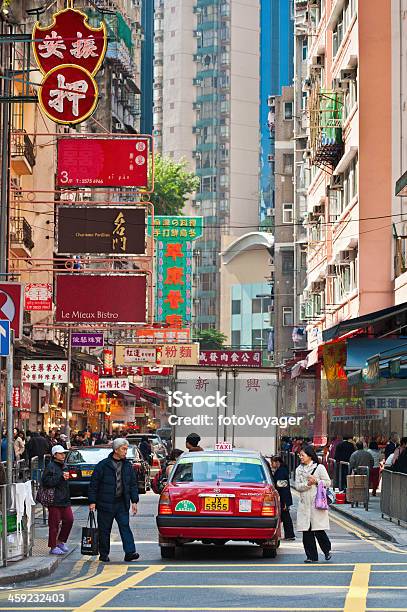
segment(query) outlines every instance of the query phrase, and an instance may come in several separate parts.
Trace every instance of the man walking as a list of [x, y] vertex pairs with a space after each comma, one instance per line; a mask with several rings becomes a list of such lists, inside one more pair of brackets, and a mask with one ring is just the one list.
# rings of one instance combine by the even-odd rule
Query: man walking
[[391, 432], [390, 437], [384, 451], [385, 457], [386, 461], [390, 455], [395, 452], [399, 442], [399, 436], [397, 432]]
[[365, 450], [364, 447], [363, 442], [359, 441], [356, 445], [357, 450], [352, 453], [349, 460], [349, 469], [350, 473], [358, 473], [358, 468], [363, 467], [369, 467], [371, 470], [374, 466], [374, 460], [372, 454]]
[[108, 457], [97, 464], [93, 472], [90, 483], [88, 496], [89, 502], [89, 509], [93, 512], [96, 508], [98, 512], [99, 543], [100, 561], [109, 563], [110, 536], [114, 518], [118, 525], [125, 555], [124, 560], [128, 562], [138, 559], [139, 555], [136, 551], [134, 539], [129, 523], [129, 515], [130, 501], [133, 514], [137, 514], [137, 504], [139, 499], [136, 476], [131, 463], [126, 458], [129, 442], [123, 438], [118, 438], [113, 441], [113, 451]]
[[[351, 456], [355, 450], [355, 447], [352, 441], [352, 436], [348, 435], [345, 435], [342, 442], [337, 445], [334, 458], [337, 463], [337, 478], [338, 486], [341, 490], [346, 491], [346, 487], [348, 471], [348, 466], [343, 463], [340, 469], [340, 462], [349, 462]], [[339, 479], [339, 474], [341, 476]]]

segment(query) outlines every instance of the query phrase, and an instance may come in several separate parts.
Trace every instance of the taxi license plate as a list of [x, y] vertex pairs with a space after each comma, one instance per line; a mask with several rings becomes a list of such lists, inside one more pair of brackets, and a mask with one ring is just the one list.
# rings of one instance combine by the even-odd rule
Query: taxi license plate
[[83, 477], [87, 476], [91, 476], [93, 474], [93, 470], [82, 470], [81, 472]]
[[209, 511], [229, 511], [229, 498], [221, 497], [204, 497], [204, 510]]

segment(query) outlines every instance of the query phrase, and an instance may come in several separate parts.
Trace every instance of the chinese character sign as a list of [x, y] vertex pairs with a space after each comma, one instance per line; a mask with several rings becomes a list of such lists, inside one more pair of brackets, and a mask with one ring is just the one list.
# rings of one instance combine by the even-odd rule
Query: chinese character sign
[[129, 390], [129, 382], [128, 378], [99, 378], [99, 390], [104, 392], [109, 391], [125, 391]]
[[71, 347], [92, 347], [96, 348], [99, 347], [103, 347], [104, 343], [104, 337], [103, 333], [85, 333], [73, 332], [71, 335]]
[[91, 115], [96, 107], [98, 98], [98, 89], [94, 76], [97, 72], [103, 60], [106, 51], [107, 37], [105, 24], [101, 23], [99, 28], [94, 28], [89, 25], [87, 15], [71, 7], [54, 14], [52, 24], [46, 27], [41, 27], [38, 22], [33, 28], [33, 50], [38, 65], [44, 77], [39, 89], [39, 103], [43, 110], [52, 121], [64, 124], [73, 124], [81, 122]]
[[203, 230], [203, 217], [156, 216], [154, 220], [153, 232], [156, 243], [156, 320], [164, 322], [173, 327], [181, 327], [184, 322], [190, 323], [192, 315], [192, 286], [193, 264], [193, 242], [202, 236]]
[[21, 377], [23, 383], [68, 383], [68, 362], [65, 360], [24, 360], [21, 364]]
[[236, 351], [228, 350], [204, 350], [200, 352], [199, 361], [199, 365], [204, 366], [218, 366], [241, 367], [262, 367], [262, 354], [261, 350]]
[[28, 311], [52, 311], [52, 285], [49, 283], [27, 283], [25, 286], [25, 302], [24, 309]]

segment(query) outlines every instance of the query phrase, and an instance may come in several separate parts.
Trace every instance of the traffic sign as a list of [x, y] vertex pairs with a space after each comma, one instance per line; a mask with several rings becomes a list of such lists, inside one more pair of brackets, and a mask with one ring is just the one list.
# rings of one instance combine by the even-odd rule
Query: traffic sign
[[10, 352], [10, 321], [6, 320], [0, 320], [0, 356], [5, 357], [9, 356]]

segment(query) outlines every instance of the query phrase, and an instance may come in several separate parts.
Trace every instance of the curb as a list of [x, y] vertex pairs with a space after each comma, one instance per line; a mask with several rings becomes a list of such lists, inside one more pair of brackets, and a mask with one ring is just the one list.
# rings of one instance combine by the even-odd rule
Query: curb
[[334, 504], [330, 506], [330, 509], [339, 514], [360, 525], [363, 526], [372, 531], [384, 539], [393, 543], [398, 543], [397, 539], [385, 530], [380, 528], [370, 522], [352, 514], [347, 512], [341, 508]]
[[31, 569], [22, 569], [18, 567], [19, 562], [18, 561], [5, 567], [1, 568], [0, 579], [0, 585], [11, 587], [15, 583], [33, 580], [51, 575], [64, 560], [66, 559], [77, 549], [78, 545], [76, 545], [62, 558], [56, 556], [47, 558], [41, 557], [29, 557], [23, 561], [35, 560], [36, 559], [43, 562], [46, 561], [42, 567], [35, 567]]

